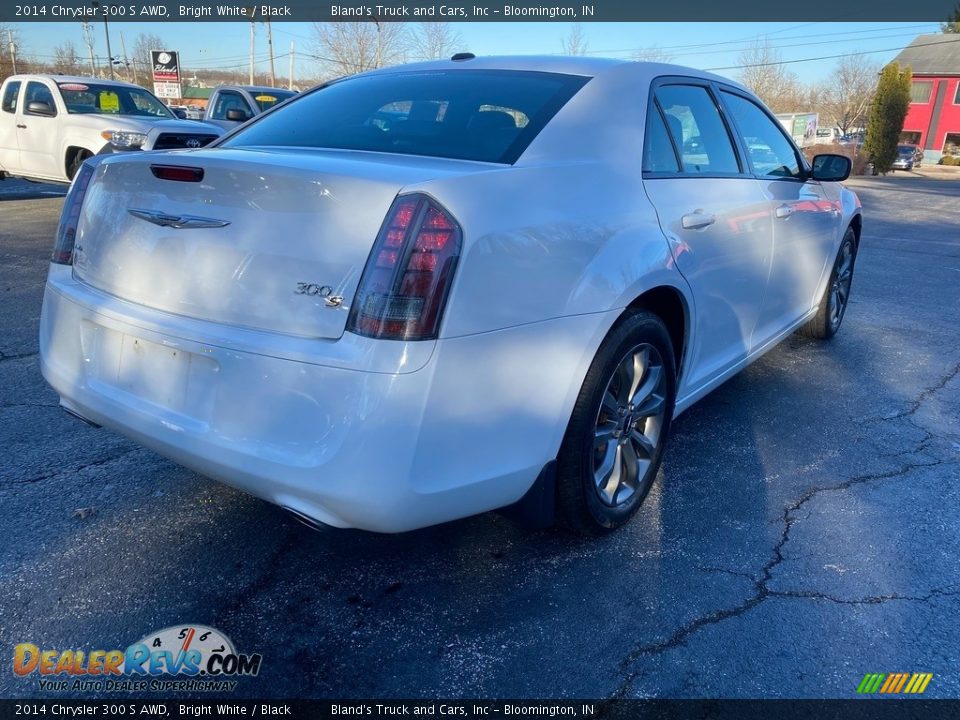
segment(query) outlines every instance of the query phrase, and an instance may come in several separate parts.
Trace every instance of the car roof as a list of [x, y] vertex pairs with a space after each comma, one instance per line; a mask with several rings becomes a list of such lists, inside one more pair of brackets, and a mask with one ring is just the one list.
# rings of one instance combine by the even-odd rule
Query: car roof
[[679, 75], [712, 80], [743, 88], [743, 86], [729, 78], [693, 68], [673, 64], [595, 57], [547, 55], [522, 55], [518, 56], [479, 56], [461, 60], [445, 59], [399, 65], [366, 72], [361, 75], [386, 74], [435, 70], [507, 70], [547, 72], [594, 77], [600, 77], [606, 74], [626, 71], [636, 74], [638, 80], [650, 80], [658, 76]]
[[286, 88], [280, 88], [265, 86], [237, 85], [221, 85], [214, 88], [218, 90], [225, 89], [237, 89], [249, 92], [294, 92]]
[[60, 75], [58, 74], [18, 74], [7, 79], [12, 80], [50, 80], [59, 84], [65, 83], [92, 84], [127, 87], [131, 88], [144, 89], [142, 86], [121, 81], [103, 79], [92, 77]]

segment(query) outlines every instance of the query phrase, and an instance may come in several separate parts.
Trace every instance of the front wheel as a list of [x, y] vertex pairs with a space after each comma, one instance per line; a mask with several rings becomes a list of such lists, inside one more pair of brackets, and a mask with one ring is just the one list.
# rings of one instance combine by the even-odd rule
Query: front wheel
[[561, 524], [580, 534], [598, 535], [621, 527], [636, 513], [651, 488], [660, 465], [672, 418], [676, 389], [676, 373], [673, 349], [669, 334], [662, 320], [650, 312], [636, 311], [620, 320], [602, 344], [589, 370], [575, 405], [558, 457], [558, 514]]
[[852, 282], [857, 251], [856, 237], [852, 228], [848, 228], [840, 247], [826, 288], [820, 299], [818, 311], [810, 321], [799, 330], [800, 334], [816, 339], [831, 339], [839, 329], [847, 308]]
[[91, 152], [84, 150], [78, 150], [70, 162], [67, 171], [67, 178], [72, 181], [73, 178], [76, 174], [80, 167], [88, 158], [93, 157]]

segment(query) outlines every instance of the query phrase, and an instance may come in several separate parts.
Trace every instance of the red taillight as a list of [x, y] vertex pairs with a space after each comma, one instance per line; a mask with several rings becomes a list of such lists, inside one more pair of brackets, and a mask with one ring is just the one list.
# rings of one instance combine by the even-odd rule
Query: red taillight
[[204, 169], [196, 167], [159, 165], [151, 165], [150, 169], [153, 175], [159, 179], [186, 182], [199, 182], [203, 180], [204, 174]]
[[88, 163], [83, 163], [77, 172], [67, 194], [58, 227], [53, 253], [51, 259], [53, 263], [68, 265], [72, 264], [77, 230], [83, 199], [95, 170], [94, 166]]
[[361, 335], [378, 338], [404, 340], [435, 339], [437, 335], [445, 301], [460, 252], [461, 230], [449, 213], [433, 200], [419, 193], [398, 197], [390, 209], [372, 250], [351, 308], [347, 329]]

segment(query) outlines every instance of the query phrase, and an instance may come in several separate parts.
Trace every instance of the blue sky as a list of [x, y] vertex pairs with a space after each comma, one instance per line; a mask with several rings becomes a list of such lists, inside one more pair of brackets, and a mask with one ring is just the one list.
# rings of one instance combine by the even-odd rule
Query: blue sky
[[[658, 48], [672, 57], [671, 62], [706, 69], [735, 67], [741, 50], [756, 38], [766, 38], [781, 51], [783, 60], [801, 60], [861, 51], [874, 51], [868, 57], [879, 62], [889, 61], [918, 34], [938, 32], [939, 23], [584, 23], [582, 27], [592, 56], [629, 57], [636, 48]], [[249, 26], [246, 22], [199, 23], [116, 23], [109, 26], [113, 53], [120, 54], [120, 33], [124, 35], [129, 51], [138, 33], [149, 32], [163, 37], [169, 49], [179, 50], [185, 68], [247, 67]], [[478, 54], [560, 54], [562, 41], [572, 29], [569, 23], [516, 23], [459, 23], [454, 26], [464, 39], [463, 48]], [[85, 58], [80, 23], [20, 23], [21, 53], [41, 58], [53, 55], [54, 46], [71, 39]], [[316, 76], [316, 67], [303, 55], [314, 51], [310, 23], [273, 23], [275, 54], [287, 53], [291, 41], [296, 42], [298, 68], [294, 75]], [[806, 83], [827, 77], [836, 59], [791, 63], [790, 68]], [[267, 46], [264, 25], [257, 24], [257, 55], [260, 71], [266, 68]], [[103, 23], [95, 25], [98, 56], [106, 56]], [[278, 72], [287, 73], [287, 58], [278, 61]], [[719, 69], [719, 74], [736, 76], [736, 69]]]

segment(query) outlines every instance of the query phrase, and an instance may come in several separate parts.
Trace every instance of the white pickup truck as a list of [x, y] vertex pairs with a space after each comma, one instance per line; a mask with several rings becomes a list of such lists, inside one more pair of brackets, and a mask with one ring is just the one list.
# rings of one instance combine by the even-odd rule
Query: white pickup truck
[[226, 130], [230, 130], [255, 116], [296, 95], [295, 91], [263, 86], [218, 86], [213, 91], [209, 100], [204, 118], [205, 122], [217, 125]]
[[223, 133], [223, 128], [200, 122], [179, 120], [153, 95], [142, 87], [127, 83], [89, 78], [54, 75], [15, 75], [6, 79], [0, 87], [0, 179], [9, 176], [52, 182], [69, 182], [84, 160], [96, 154], [130, 151], [193, 148], [203, 147]]

